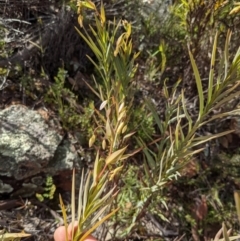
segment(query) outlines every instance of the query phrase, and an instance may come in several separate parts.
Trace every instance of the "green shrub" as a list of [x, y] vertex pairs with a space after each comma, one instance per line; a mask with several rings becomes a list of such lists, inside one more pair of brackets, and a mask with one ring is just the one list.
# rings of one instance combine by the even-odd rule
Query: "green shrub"
[[56, 80], [55, 81], [51, 86], [45, 96], [45, 101], [51, 105], [57, 111], [58, 115], [59, 116], [62, 123], [63, 128], [66, 130], [73, 128], [76, 128], [80, 123], [80, 117], [79, 112], [77, 106], [77, 97], [70, 89], [65, 86], [65, 81], [67, 74], [67, 72], [63, 69], [59, 69], [58, 75], [54, 78]]
[[[231, 130], [204, 136], [198, 133], [202, 127], [215, 120], [224, 118], [230, 115], [239, 115], [239, 109], [230, 110], [213, 114], [218, 109], [240, 94], [238, 87], [240, 60], [240, 51], [237, 52], [234, 58], [230, 60], [228, 51], [231, 33], [227, 34], [222, 60], [216, 59], [218, 34], [214, 38], [209, 70], [208, 83], [208, 88], [204, 90], [203, 83], [192, 53], [196, 49], [191, 49], [193, 45], [189, 44], [189, 56], [197, 87], [198, 107], [197, 115], [193, 116], [188, 105], [184, 89], [179, 92], [180, 80], [169, 90], [165, 82], [162, 92], [165, 102], [164, 118], [160, 119], [156, 108], [150, 100], [145, 100], [151, 114], [148, 118], [151, 130], [153, 120], [159, 136], [152, 136], [145, 126], [142, 131], [151, 139], [146, 142], [140, 134], [136, 136], [137, 143], [142, 148], [135, 150], [129, 150], [135, 130], [130, 128], [129, 124], [133, 116], [132, 83], [136, 70], [135, 60], [139, 54], [132, 54], [131, 25], [127, 21], [113, 22], [107, 22], [103, 5], [99, 12], [91, 1], [78, 1], [79, 13], [86, 7], [95, 11], [95, 27], [90, 26], [89, 31], [83, 28], [84, 33], [78, 30], [80, 36], [84, 39], [96, 56], [97, 62], [90, 58], [98, 73], [98, 78], [94, 78], [95, 87], [86, 83], [101, 101], [100, 106], [94, 107], [93, 118], [95, 122], [92, 135], [89, 141], [89, 146], [96, 148], [96, 157], [93, 171], [88, 173], [85, 185], [84, 184], [84, 171], [81, 179], [79, 196], [78, 229], [71, 239], [76, 240], [82, 240], [101, 224], [111, 217], [115, 228], [121, 231], [115, 235], [124, 238], [130, 237], [132, 233], [140, 228], [141, 218], [149, 212], [154, 213], [166, 221], [163, 208], [168, 209], [167, 189], [171, 182], [178, 180], [181, 171], [192, 159], [196, 155], [204, 150], [204, 144], [232, 132]], [[72, 222], [75, 217], [75, 177], [73, 174], [72, 207]], [[142, 150], [143, 158], [134, 165], [129, 162], [132, 156]], [[199, 29], [194, 29], [193, 37], [205, 30], [204, 26], [200, 26]], [[65, 209], [61, 199], [61, 204], [66, 228], [67, 222]], [[228, 236], [225, 225], [223, 225], [223, 233], [226, 240]], [[186, 217], [194, 227], [195, 221], [186, 214]], [[79, 14], [79, 23], [83, 27], [83, 15]], [[119, 194], [114, 190], [120, 189]], [[125, 154], [128, 150], [132, 154]], [[117, 212], [120, 206], [122, 210]], [[207, 11], [206, 20], [209, 16]], [[187, 11], [191, 11], [191, 7]]]

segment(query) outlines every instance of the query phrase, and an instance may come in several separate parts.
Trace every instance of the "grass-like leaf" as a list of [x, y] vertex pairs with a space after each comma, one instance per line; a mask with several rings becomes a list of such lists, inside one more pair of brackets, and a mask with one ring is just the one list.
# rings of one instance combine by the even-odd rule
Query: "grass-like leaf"
[[225, 223], [222, 224], [223, 232], [223, 236], [225, 241], [230, 241], [229, 236], [229, 234], [226, 228]]
[[85, 220], [85, 212], [87, 208], [88, 201], [88, 197], [90, 186], [91, 176], [91, 172], [89, 172], [87, 176], [87, 178], [84, 189], [83, 196], [83, 208], [82, 206], [83, 210], [83, 217]]
[[207, 104], [211, 104], [210, 103], [212, 99], [213, 89], [214, 74], [215, 62], [216, 57], [217, 43], [218, 36], [216, 33], [215, 37], [213, 47], [211, 59], [210, 71], [209, 74], [208, 89], [208, 93]]
[[198, 91], [199, 103], [199, 114], [198, 119], [199, 119], [203, 116], [204, 106], [204, 96], [203, 91], [202, 82], [197, 66], [193, 57], [192, 53], [189, 50], [189, 54], [193, 70], [195, 77], [196, 82]]
[[120, 208], [116, 209], [115, 209], [103, 218], [100, 220], [91, 228], [78, 240], [75, 241], [83, 241], [98, 227], [104, 222], [116, 213], [119, 209]]
[[[72, 220], [71, 224], [72, 226], [72, 230], [74, 230], [75, 220], [75, 169], [73, 169], [72, 182], [71, 198], [71, 208]], [[73, 240], [74, 234], [74, 232], [72, 232], [72, 236], [71, 240]]]
[[84, 168], [82, 171], [80, 185], [79, 191], [78, 202], [78, 220], [81, 220], [82, 214], [82, 204], [83, 206], [82, 201], [82, 197], [84, 182]]
[[62, 212], [64, 222], [65, 230], [65, 237], [66, 241], [70, 240], [68, 238], [68, 226], [67, 215], [65, 207], [63, 201], [61, 197], [61, 194], [59, 197], [60, 201], [60, 205]]
[[0, 240], [3, 241], [9, 241], [20, 240], [22, 238], [30, 237], [31, 235], [32, 234], [20, 233], [8, 233], [3, 231], [5, 230], [0, 230]]
[[235, 204], [237, 212], [238, 220], [240, 223], [240, 192], [238, 191], [234, 191], [234, 196]]
[[229, 64], [229, 50], [228, 50], [231, 37], [231, 33], [232, 34], [230, 30], [229, 32], [228, 30], [226, 39], [225, 43], [224, 56], [224, 66], [225, 64], [224, 78], [226, 78], [228, 74]]

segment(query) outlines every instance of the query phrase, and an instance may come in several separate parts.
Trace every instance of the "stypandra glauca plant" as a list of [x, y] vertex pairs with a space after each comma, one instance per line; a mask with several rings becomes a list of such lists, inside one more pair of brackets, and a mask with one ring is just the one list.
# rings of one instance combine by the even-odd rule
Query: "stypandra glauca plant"
[[[156, 203], [163, 203], [167, 209], [167, 204], [163, 198], [166, 197], [167, 187], [172, 180], [176, 180], [180, 175], [181, 170], [192, 160], [193, 156], [205, 149], [204, 144], [212, 140], [220, 137], [232, 132], [234, 130], [229, 130], [222, 132], [205, 136], [199, 134], [199, 130], [211, 122], [218, 120], [222, 120], [229, 116], [235, 116], [240, 114], [240, 110], [236, 108], [226, 108], [231, 101], [239, 96], [240, 92], [239, 88], [240, 82], [240, 48], [230, 62], [228, 49], [232, 32], [228, 32], [226, 39], [225, 46], [221, 60], [216, 61], [218, 33], [216, 34], [213, 45], [207, 90], [203, 90], [203, 83], [193, 56], [189, 48], [189, 55], [196, 82], [198, 98], [198, 112], [195, 116], [190, 113], [191, 108], [185, 96], [184, 89], [178, 90], [179, 83], [177, 83], [170, 93], [165, 84], [163, 91], [166, 102], [164, 120], [160, 119], [152, 102], [148, 99], [147, 104], [153, 115], [160, 134], [159, 140], [154, 143], [154, 148], [150, 147], [139, 138], [138, 141], [143, 148], [145, 163], [144, 168], [143, 181], [145, 186], [141, 191], [143, 199], [138, 204], [134, 215], [131, 216], [132, 224], [127, 231], [130, 232], [139, 219], [142, 214], [150, 211], [164, 218], [160, 207], [156, 209]], [[226, 228], [224, 228], [224, 235], [226, 235]], [[235, 241], [235, 237], [230, 239]]]
[[[129, 120], [128, 111], [131, 106], [131, 99], [127, 98], [131, 90], [131, 81], [135, 73], [136, 69], [134, 62], [138, 54], [132, 54], [131, 30], [131, 26], [127, 21], [111, 22], [106, 20], [103, 4], [101, 4], [100, 13], [97, 9], [94, 3], [90, 1], [78, 1], [77, 4], [81, 29], [77, 30], [79, 34], [87, 43], [97, 58], [96, 63], [93, 59], [89, 58], [95, 67], [98, 74], [98, 80], [94, 76], [95, 88], [86, 83], [101, 101], [100, 106], [96, 107], [94, 118], [96, 126], [89, 141], [89, 146], [96, 149], [96, 156], [93, 171], [89, 171], [85, 177], [84, 171], [82, 172], [78, 199], [78, 212], [75, 216], [75, 171], [73, 172], [72, 189], [72, 201], [71, 205], [72, 219], [72, 224], [77, 220], [78, 223], [76, 232], [72, 232], [72, 241], [82, 241], [100, 225], [116, 213], [119, 208], [113, 208], [112, 204], [119, 190], [117, 188], [117, 180], [124, 165], [124, 161], [134, 154], [126, 154], [128, 146], [127, 141], [135, 132], [128, 132], [128, 122]], [[94, 11], [95, 19], [95, 25], [89, 27], [87, 32], [83, 24], [83, 15], [86, 8]], [[60, 200], [66, 231], [66, 240], [69, 240], [67, 232], [67, 214], [62, 200], [60, 196]]]

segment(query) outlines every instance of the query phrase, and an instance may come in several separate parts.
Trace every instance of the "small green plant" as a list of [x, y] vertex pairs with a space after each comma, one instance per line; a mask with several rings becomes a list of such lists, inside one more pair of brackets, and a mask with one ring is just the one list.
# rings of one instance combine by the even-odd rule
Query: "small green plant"
[[77, 98], [75, 94], [69, 89], [65, 86], [65, 81], [67, 74], [65, 70], [60, 68], [58, 73], [56, 77], [55, 76], [55, 81], [52, 85], [48, 91], [45, 96], [45, 101], [50, 104], [53, 104], [58, 113], [64, 129], [70, 129], [79, 125], [80, 122], [79, 117], [79, 113], [75, 110], [77, 110], [77, 103], [76, 105]]
[[[95, 109], [94, 102], [95, 101], [89, 100], [85, 100], [83, 104], [84, 112], [81, 116], [80, 121], [79, 119], [80, 123], [82, 132], [86, 133], [85, 134], [86, 144], [88, 141], [88, 140], [92, 135], [94, 131], [94, 119], [93, 117]], [[85, 144], [85, 139], [84, 142]]]
[[45, 185], [44, 189], [43, 187], [44, 191], [42, 194], [36, 193], [36, 196], [40, 202], [43, 202], [45, 198], [46, 199], [50, 199], [50, 200], [54, 198], [55, 190], [56, 192], [56, 187], [54, 183], [53, 182], [53, 178], [51, 176], [47, 176], [46, 179]]

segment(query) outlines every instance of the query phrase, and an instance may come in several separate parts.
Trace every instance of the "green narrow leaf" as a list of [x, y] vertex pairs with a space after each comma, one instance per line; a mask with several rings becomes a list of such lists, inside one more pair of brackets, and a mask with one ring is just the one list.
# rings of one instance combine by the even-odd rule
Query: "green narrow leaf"
[[189, 49], [190, 62], [191, 61], [192, 66], [196, 82], [198, 91], [199, 101], [199, 115], [198, 119], [199, 119], [203, 116], [204, 106], [204, 97], [202, 85], [202, 80], [201, 80], [199, 72], [196, 64], [192, 54]]
[[83, 241], [99, 226], [108, 219], [116, 213], [119, 209], [120, 208], [118, 208], [114, 210], [110, 213], [104, 217], [99, 221], [91, 228], [83, 235], [79, 241]]
[[[71, 198], [71, 207], [72, 221], [71, 226], [72, 224], [72, 230], [74, 230], [75, 218], [75, 167], [73, 170], [72, 179], [72, 183]], [[73, 241], [74, 232], [72, 232], [72, 239]]]
[[159, 175], [157, 184], [159, 185], [162, 181], [162, 178], [163, 164], [166, 153], [166, 149], [165, 148], [162, 154], [162, 156], [160, 162]]
[[75, 27], [75, 28], [79, 34], [81, 36], [91, 49], [99, 60], [102, 58], [102, 54], [100, 50], [99, 50], [97, 46], [91, 37], [87, 34], [86, 33], [86, 37], [83, 33], [82, 35], [82, 32], [78, 30], [79, 29]]
[[106, 187], [107, 183], [107, 181], [106, 181], [102, 184], [101, 188], [96, 190], [96, 192], [93, 192], [93, 198], [92, 202], [97, 201], [100, 197], [104, 191]]
[[175, 135], [176, 140], [177, 138], [176, 145], [177, 148], [176, 149], [177, 151], [180, 147], [180, 145], [184, 140], [184, 136], [182, 128], [181, 123], [182, 118], [186, 116], [180, 115], [180, 106], [178, 106], [177, 111], [177, 119], [178, 121], [176, 126]]
[[211, 135], [198, 137], [194, 138], [194, 139], [190, 145], [189, 147], [192, 147], [197, 146], [201, 144], [203, 144], [212, 140], [218, 138], [222, 136], [224, 136], [233, 132], [235, 130], [229, 130], [227, 131], [226, 131], [219, 133]]
[[170, 162], [171, 158], [172, 156], [173, 158], [174, 154], [174, 145], [175, 141], [173, 140], [172, 139], [170, 147], [168, 148], [166, 160], [169, 160]]
[[[101, 99], [101, 97], [95, 89], [90, 85], [89, 84], [88, 82], [83, 79], [81, 80], [84, 81], [84, 82], [93, 93], [100, 99]], [[90, 59], [91, 59], [91, 58], [90, 57]], [[93, 63], [94, 63], [94, 62], [93, 61]]]
[[216, 33], [214, 41], [212, 53], [211, 60], [210, 71], [209, 76], [208, 91], [208, 95], [207, 104], [211, 104], [210, 103], [212, 99], [213, 89], [213, 83], [214, 71], [215, 65], [216, 53], [217, 45], [218, 33]]
[[237, 212], [237, 214], [239, 222], [240, 222], [240, 191], [234, 191], [234, 196], [235, 204]]
[[239, 58], [240, 54], [240, 47], [239, 47], [237, 52], [233, 60], [233, 63], [237, 62]]
[[164, 134], [164, 129], [162, 123], [162, 122], [159, 117], [157, 113], [156, 109], [153, 105], [150, 100], [147, 100], [146, 102], [147, 106], [150, 110], [158, 127], [162, 134], [163, 132]]
[[152, 171], [153, 170], [154, 170], [156, 166], [156, 163], [153, 157], [152, 156], [153, 155], [155, 154], [153, 152], [152, 155], [151, 154], [149, 149], [147, 147], [146, 149], [146, 144], [144, 142], [141, 138], [136, 138], [136, 139], [138, 143], [141, 147], [142, 148], [144, 153], [147, 160], [146, 163]]
[[83, 202], [83, 217], [85, 220], [85, 214], [87, 206], [88, 200], [88, 195], [90, 183], [91, 177], [91, 172], [89, 172], [87, 178], [85, 185], [84, 191]]
[[98, 182], [98, 185], [95, 187], [91, 188], [90, 193], [90, 194], [92, 197], [96, 197], [98, 196], [102, 186], [105, 185], [105, 182], [108, 183], [106, 182], [109, 172], [105, 172], [104, 174]]
[[214, 120], [223, 118], [227, 116], [235, 115], [239, 115], [239, 109], [238, 109], [231, 111], [227, 112], [214, 115], [212, 116], [214, 117], [212, 117], [201, 124], [201, 126], [202, 126]]
[[224, 67], [224, 58], [221, 58], [220, 62], [218, 64], [218, 71], [217, 78], [217, 82], [214, 89], [214, 94], [219, 91], [219, 89], [222, 79], [222, 74]]
[[143, 166], [144, 168], [144, 172], [146, 176], [147, 180], [149, 180], [150, 184], [150, 186], [155, 184], [155, 181], [153, 179], [151, 175], [150, 169], [147, 163], [146, 156], [145, 155], [143, 156], [144, 160]]
[[191, 157], [196, 154], [197, 154], [205, 149], [206, 148], [202, 148], [192, 151], [187, 151], [183, 152], [178, 155], [178, 158], [185, 158], [190, 156]]
[[183, 125], [183, 128], [180, 124], [179, 129], [179, 130], [181, 137], [181, 142], [179, 143], [183, 143], [185, 139], [185, 136], [183, 131], [184, 127]]
[[230, 241], [229, 236], [225, 225], [223, 222], [222, 226], [223, 230], [223, 236], [225, 241]]
[[112, 196], [114, 196], [113, 191], [114, 193], [115, 187], [113, 188], [104, 196], [99, 200], [92, 202], [91, 201], [91, 205], [89, 205], [87, 210], [86, 213], [86, 218], [92, 214], [96, 211], [97, 211], [97, 209], [105, 205], [106, 205], [110, 204], [112, 200]]
[[[172, 118], [167, 121], [168, 126], [176, 121], [181, 118], [185, 118], [185, 114], [180, 114], [182, 115], [172, 117]], [[171, 112], [171, 115], [175, 112], [175, 110], [172, 114]], [[165, 121], [166, 123], [166, 120]]]
[[184, 113], [188, 121], [188, 132], [189, 134], [192, 129], [192, 119], [187, 110], [186, 105], [186, 98], [185, 100], [183, 89], [182, 91], [182, 101], [183, 105], [182, 105]]
[[65, 230], [65, 240], [68, 241], [69, 241], [68, 236], [68, 224], [66, 211], [61, 195], [59, 195], [60, 203], [61, 208], [64, 222]]
[[175, 139], [175, 142], [176, 150], [180, 149], [179, 148], [179, 132], [180, 124], [181, 120], [179, 120], [176, 126], [175, 133], [175, 137], [174, 135]]
[[[240, 82], [237, 83], [233, 86], [221, 94], [219, 94], [217, 98], [213, 101], [217, 103], [213, 106], [214, 109], [218, 109], [219, 107], [223, 106], [224, 103], [227, 103], [235, 97], [238, 97], [240, 92], [240, 91], [233, 92], [233, 90], [237, 88], [240, 84]], [[230, 94], [231, 93], [233, 94]]]
[[96, 156], [94, 164], [93, 175], [93, 182], [92, 187], [96, 185], [97, 184], [97, 180], [99, 173], [100, 169], [99, 171], [99, 151], [98, 149]]
[[144, 148], [143, 151], [147, 159], [147, 162], [151, 170], [155, 170], [156, 166], [155, 160], [154, 159], [150, 153], [149, 152], [147, 148]]
[[229, 44], [231, 37], [231, 32], [230, 29], [227, 33], [226, 41], [225, 42], [224, 57], [224, 63], [225, 69], [224, 78], [225, 80], [228, 74], [229, 64]]
[[[83, 202], [82, 204], [83, 198], [83, 193], [84, 177], [84, 169], [82, 169], [82, 171], [80, 185], [78, 199], [78, 220], [80, 223], [82, 213], [82, 209], [84, 208], [82, 206]], [[80, 224], [79, 225], [80, 227]]]
[[165, 42], [162, 40], [159, 46], [159, 51], [161, 55], [161, 73], [162, 75], [165, 70], [166, 68], [166, 60], [167, 62], [166, 53], [165, 46]]
[[97, 220], [101, 218], [101, 215], [105, 212], [108, 207], [109, 206], [106, 206], [102, 208], [95, 214], [94, 213], [94, 217], [95, 218], [91, 219], [91, 225], [95, 225], [93, 224], [96, 223]]
[[104, 24], [106, 21], [105, 11], [103, 3], [103, 1], [101, 1], [100, 15], [102, 24]]

